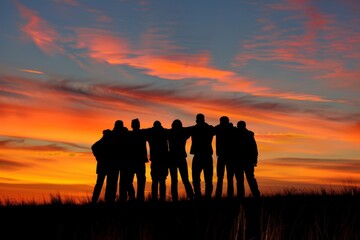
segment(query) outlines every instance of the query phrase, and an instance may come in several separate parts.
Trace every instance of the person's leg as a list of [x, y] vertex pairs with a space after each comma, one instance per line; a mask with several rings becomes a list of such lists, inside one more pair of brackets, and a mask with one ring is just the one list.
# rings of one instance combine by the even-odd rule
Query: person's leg
[[188, 200], [194, 198], [194, 192], [189, 180], [188, 170], [187, 161], [186, 163], [186, 158], [182, 159], [179, 159], [178, 163], [178, 167], [183, 184], [184, 185]]
[[135, 199], [135, 191], [133, 183], [136, 172], [136, 170], [135, 166], [131, 165], [129, 166], [128, 167], [128, 174], [127, 172], [128, 180], [128, 194], [130, 199]]
[[158, 192], [158, 187], [159, 181], [157, 177], [157, 173], [155, 163], [153, 162], [151, 162], [150, 167], [150, 175], [152, 180], [151, 189], [151, 199], [153, 200], [157, 200]]
[[200, 198], [202, 197], [201, 190], [201, 181], [200, 177], [201, 173], [201, 160], [196, 154], [193, 158], [192, 167], [192, 175], [193, 185], [195, 197], [199, 199]]
[[125, 174], [127, 173], [123, 170], [125, 169], [120, 169], [120, 173], [119, 184], [119, 198], [120, 202], [124, 202], [127, 200], [128, 184], [129, 186], [128, 181], [129, 181], [127, 176]]
[[168, 174], [168, 168], [166, 164], [167, 159], [163, 159], [162, 163], [159, 163], [158, 167], [159, 169], [159, 176], [160, 182], [159, 180], [160, 187], [159, 185], [160, 189], [159, 188], [160, 199], [161, 201], [165, 201], [166, 199], [166, 181]]
[[140, 201], [144, 201], [145, 199], [145, 193], [146, 175], [146, 167], [144, 162], [137, 167], [136, 178], [137, 176], [137, 199]]
[[107, 175], [106, 180], [105, 201], [108, 203], [114, 203], [116, 199], [116, 196], [119, 173], [117, 169], [111, 169]]
[[239, 199], [243, 199], [245, 196], [244, 178], [244, 172], [243, 167], [239, 167], [235, 169], [235, 173], [237, 189], [237, 196]]
[[95, 184], [92, 196], [92, 200], [91, 201], [92, 203], [96, 203], [98, 201], [103, 185], [103, 184], [105, 180], [106, 174], [97, 174], [97, 177], [96, 184]]
[[159, 183], [160, 184], [159, 188], [160, 187], [159, 191], [160, 197], [160, 201], [165, 201], [166, 199], [166, 179], [161, 179]]
[[123, 168], [121, 169], [120, 170], [120, 174], [119, 193], [119, 200], [123, 202], [127, 200], [129, 197], [129, 200], [134, 200], [135, 198], [135, 190], [132, 183], [134, 175], [131, 173], [130, 173], [129, 169]]
[[211, 198], [212, 195], [213, 185], [212, 179], [213, 175], [213, 160], [211, 155], [207, 156], [204, 156], [204, 171], [205, 189], [205, 197], [207, 198]]
[[157, 200], [158, 196], [158, 187], [159, 183], [158, 180], [157, 180], [153, 178], [152, 179], [151, 196], [152, 200]]
[[234, 182], [233, 184], [234, 179], [234, 175], [235, 175], [234, 171], [234, 167], [232, 161], [229, 159], [227, 159], [225, 167], [226, 168], [227, 178], [227, 197], [232, 198], [234, 194]]
[[178, 183], [177, 168], [176, 164], [175, 159], [172, 159], [170, 165], [169, 169], [170, 169], [171, 187], [171, 194], [173, 202], [178, 200]]
[[259, 198], [260, 196], [260, 190], [259, 192], [257, 181], [254, 174], [254, 166], [252, 165], [250, 165], [245, 167], [245, 171], [246, 177], [248, 184], [253, 196], [256, 198]]
[[220, 198], [222, 197], [223, 181], [225, 168], [225, 164], [224, 160], [220, 155], [217, 159], [216, 171], [217, 177], [217, 182], [215, 194], [216, 198]]

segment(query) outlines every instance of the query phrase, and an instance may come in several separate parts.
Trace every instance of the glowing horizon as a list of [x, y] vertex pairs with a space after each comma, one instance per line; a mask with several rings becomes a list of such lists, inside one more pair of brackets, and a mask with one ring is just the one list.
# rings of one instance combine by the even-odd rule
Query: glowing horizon
[[[360, 20], [357, 13], [360, 9], [358, 1], [350, 0], [333, 2], [298, 0], [269, 1], [265, 4], [257, 1], [224, 3], [209, 0], [205, 5], [186, 0], [177, 2], [157, 1], [111, 1], [104, 3], [70, 0], [37, 1], [9, 0], [0, 3], [1, 14], [0, 63], [0, 198], [17, 198], [47, 195], [52, 191], [78, 195], [90, 194], [96, 178], [95, 169], [96, 164], [89, 147], [100, 137], [103, 129], [111, 129], [118, 118], [130, 129], [131, 118], [140, 118], [141, 127], [149, 128], [156, 119], [169, 129], [174, 119], [180, 119], [185, 126], [194, 125], [196, 113], [204, 113], [208, 124], [217, 125], [221, 116], [227, 115], [233, 123], [245, 119], [250, 130], [254, 131], [259, 149], [259, 163], [255, 173], [260, 185], [260, 191], [269, 193], [293, 186], [300, 187], [339, 186], [350, 183], [360, 186], [360, 101]], [[216, 183], [216, 156], [214, 155], [214, 187]], [[190, 174], [192, 157], [188, 152], [188, 163]], [[147, 163], [147, 183], [151, 180]], [[179, 179], [179, 189], [183, 185]]]

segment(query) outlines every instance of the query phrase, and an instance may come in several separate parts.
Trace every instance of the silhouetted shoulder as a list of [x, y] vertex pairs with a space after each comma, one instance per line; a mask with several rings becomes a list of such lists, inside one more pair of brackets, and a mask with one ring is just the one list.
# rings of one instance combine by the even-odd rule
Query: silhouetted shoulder
[[249, 136], [254, 137], [255, 133], [252, 131], [248, 130], [247, 133]]

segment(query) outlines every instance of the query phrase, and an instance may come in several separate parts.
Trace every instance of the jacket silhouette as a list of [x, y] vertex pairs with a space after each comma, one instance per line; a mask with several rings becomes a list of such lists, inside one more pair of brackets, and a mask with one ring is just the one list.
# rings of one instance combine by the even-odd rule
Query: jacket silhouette
[[152, 179], [152, 199], [157, 201], [158, 197], [159, 192], [159, 197], [161, 201], [165, 201], [166, 193], [166, 180], [168, 173], [168, 162], [169, 154], [168, 150], [167, 133], [166, 129], [164, 129], [159, 121], [155, 121], [152, 128], [147, 131], [148, 140], [150, 149], [150, 158], [151, 164], [150, 166], [151, 170], [150, 174]]
[[[107, 129], [103, 131], [103, 136], [90, 147], [97, 163], [96, 166], [96, 171], [97, 177], [92, 196], [92, 203], [96, 203], [98, 200], [106, 177], [107, 179], [111, 173], [112, 169], [116, 168], [116, 160], [114, 157], [114, 149], [115, 149], [113, 140], [111, 130]], [[110, 202], [112, 201], [111, 192], [107, 183], [106, 185], [105, 196], [105, 201]], [[108, 183], [108, 179], [107, 182]]]
[[169, 155], [169, 167], [171, 179], [171, 194], [173, 202], [178, 200], [178, 169], [185, 188], [186, 194], [188, 199], [194, 199], [194, 194], [193, 189], [189, 180], [188, 171], [188, 167], [186, 159], [187, 155], [186, 150], [186, 143], [190, 136], [190, 131], [182, 126], [182, 122], [178, 119], [173, 121], [171, 129], [168, 130]]
[[192, 171], [193, 185], [195, 196], [198, 199], [202, 197], [201, 184], [201, 180], [200, 176], [202, 171], [204, 172], [205, 188], [205, 198], [211, 198], [213, 187], [212, 176], [213, 178], [213, 161], [212, 157], [213, 151], [212, 146], [212, 142], [214, 134], [214, 127], [205, 122], [205, 116], [199, 112], [196, 117], [196, 125], [188, 128], [190, 131], [192, 143], [190, 153], [194, 155], [192, 165]]
[[223, 181], [225, 170], [226, 169], [228, 187], [227, 185], [227, 196], [232, 197], [234, 193], [233, 181], [234, 171], [233, 161], [234, 157], [234, 132], [235, 128], [227, 116], [222, 116], [220, 119], [220, 123], [215, 127], [216, 141], [216, 146], [217, 164], [216, 168], [217, 178], [217, 182], [215, 194], [216, 198], [221, 198], [222, 196]]
[[133, 185], [131, 181], [131, 170], [129, 152], [129, 131], [124, 125], [122, 120], [117, 120], [114, 125], [112, 132], [114, 140], [116, 146], [116, 150], [117, 168], [116, 172], [113, 179], [111, 179], [113, 186], [113, 193], [116, 194], [116, 187], [118, 183], [119, 195], [119, 200], [122, 202], [126, 201], [129, 197], [130, 200], [135, 198], [135, 191]]
[[257, 198], [260, 197], [260, 190], [259, 192], [257, 181], [254, 174], [255, 166], [257, 166], [258, 160], [258, 150], [254, 135], [254, 133], [246, 128], [246, 121], [240, 121], [237, 123], [236, 136], [236, 148], [235, 155], [236, 159], [234, 165], [235, 163], [235, 176], [237, 180], [238, 188], [238, 197], [243, 198], [245, 193], [244, 186], [244, 174], [245, 174], [250, 189], [253, 196]]
[[128, 147], [129, 147], [130, 174], [130, 181], [132, 186], [133, 180], [136, 174], [137, 182], [137, 190], [136, 199], [140, 201], [144, 201], [145, 197], [146, 172], [146, 162], [148, 162], [147, 152], [146, 137], [146, 131], [140, 129], [140, 122], [137, 118], [132, 120], [131, 125], [132, 130], [130, 131], [128, 137], [129, 143]]

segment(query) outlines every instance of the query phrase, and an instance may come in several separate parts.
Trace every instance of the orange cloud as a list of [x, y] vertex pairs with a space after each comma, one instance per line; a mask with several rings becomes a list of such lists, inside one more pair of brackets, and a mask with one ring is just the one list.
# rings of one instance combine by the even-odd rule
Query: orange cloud
[[[144, 116], [144, 126], [148, 127], [152, 126], [153, 119], [153, 112], [157, 112], [157, 120], [161, 120], [169, 126], [172, 120], [178, 117], [176, 113], [186, 117], [187, 124], [193, 124], [195, 114], [203, 111], [214, 124], [218, 124], [218, 118], [223, 115], [228, 115], [231, 119], [238, 120], [244, 119], [257, 124], [275, 127], [280, 131], [290, 129], [295, 134], [301, 134], [319, 138], [314, 135], [335, 138], [352, 139], [350, 131], [340, 131], [337, 121], [332, 120], [338, 113], [317, 110], [313, 112], [327, 117], [318, 118], [316, 114], [303, 114], [303, 110], [283, 104], [263, 103], [245, 98], [241, 99], [235, 98], [224, 98], [213, 96], [200, 96], [195, 93], [182, 95], [179, 91], [165, 90], [154, 90], [150, 87], [144, 86], [133, 87], [106, 85], [91, 85], [83, 84], [72, 81], [51, 81], [25, 80], [9, 78], [8, 93], [2, 97], [5, 101], [2, 105], [3, 123], [8, 126], [6, 130], [8, 135], [13, 135], [17, 132], [25, 132], [34, 137], [40, 138], [49, 137], [48, 133], [58, 129], [63, 129], [51, 135], [52, 139], [74, 140], [84, 142], [86, 138], [93, 139], [103, 128], [111, 128], [116, 119], [123, 119], [127, 125], [133, 117]], [[299, 125], [299, 119], [312, 124], [309, 125]], [[351, 124], [353, 120], [349, 116], [344, 118]], [[73, 130], [80, 134], [72, 136]], [[12, 85], [20, 86], [14, 89]], [[11, 103], [5, 104], [11, 98]], [[26, 126], [22, 123], [26, 119]]]
[[44, 72], [36, 70], [28, 69], [20, 69], [20, 71], [25, 72], [36, 74], [38, 74], [43, 75], [44, 73]]
[[133, 51], [131, 47], [127, 41], [119, 37], [115, 36], [110, 32], [97, 30], [85, 29], [78, 29], [78, 48], [89, 50], [87, 51], [88, 56], [101, 62], [105, 62], [112, 65], [127, 65], [139, 69], [143, 69], [146, 74], [169, 80], [196, 79], [212, 79], [216, 82], [210, 85], [217, 91], [236, 91], [248, 93], [258, 96], [305, 101], [334, 102], [343, 101], [327, 99], [320, 96], [290, 92], [281, 92], [270, 89], [272, 88], [255, 86], [255, 82], [238, 76], [235, 72], [218, 69], [209, 65], [210, 59], [208, 54], [183, 55], [166, 56], [144, 55], [139, 51]]
[[127, 55], [132, 53], [126, 40], [119, 37], [115, 36], [107, 31], [103, 30], [89, 29], [77, 29], [77, 48], [84, 49], [88, 51], [87, 53], [90, 58], [93, 58], [102, 62], [106, 62], [110, 64], [125, 64], [129, 61]]
[[88, 57], [114, 65], [119, 65], [124, 64], [136, 68], [144, 69], [147, 74], [162, 78], [175, 80], [187, 78], [209, 78], [214, 79], [233, 76], [232, 72], [212, 68], [207, 65], [209, 61], [209, 57], [207, 54], [187, 56], [182, 55], [166, 56], [159, 56], [145, 55], [140, 51], [133, 51], [127, 41], [122, 38], [115, 36], [110, 32], [91, 29], [78, 29], [78, 43], [77, 47], [88, 49]]
[[235, 75], [233, 72], [221, 70], [211, 67], [207, 65], [201, 64], [203, 58], [202, 54], [198, 56], [191, 56], [191, 60], [187, 62], [179, 60], [179, 56], [173, 56], [173, 60], [168, 57], [163, 58], [156, 56], [145, 56], [134, 59], [134, 61], [129, 63], [129, 65], [142, 68], [147, 69], [147, 74], [158, 77], [166, 79], [175, 80], [190, 78], [199, 78], [216, 79], [228, 77]]
[[56, 31], [50, 25], [47, 21], [39, 17], [36, 12], [17, 2], [16, 5], [19, 11], [21, 16], [26, 19], [26, 23], [22, 25], [21, 30], [28, 35], [39, 48], [43, 51], [48, 54], [52, 54], [56, 53], [63, 52], [63, 49], [56, 44], [57, 39], [60, 37]]
[[[358, 21], [350, 22], [340, 22], [341, 18], [335, 15], [322, 12], [310, 1], [301, 1], [293, 0], [280, 3], [265, 5], [272, 11], [281, 11], [290, 16], [283, 19], [273, 19], [267, 18], [258, 20], [259, 24], [262, 25], [262, 31], [250, 40], [245, 40], [243, 46], [244, 50], [238, 54], [237, 63], [243, 66], [251, 60], [264, 61], [276, 63], [286, 71], [291, 70], [310, 73], [314, 78], [321, 81], [336, 90], [340, 87], [353, 92], [357, 85], [356, 79], [360, 77], [359, 72], [355, 70], [357, 62], [360, 58], [358, 54], [360, 43], [359, 33], [348, 30], [358, 25]], [[289, 21], [294, 21], [299, 25], [298, 30], [290, 28], [291, 34], [283, 28], [282, 24], [288, 24]], [[306, 96], [305, 99], [312, 101], [326, 101], [329, 99], [321, 99], [317, 96]], [[346, 3], [353, 8], [353, 2]], [[293, 99], [301, 99], [304, 97], [298, 96]], [[350, 25], [344, 29], [343, 24]]]

